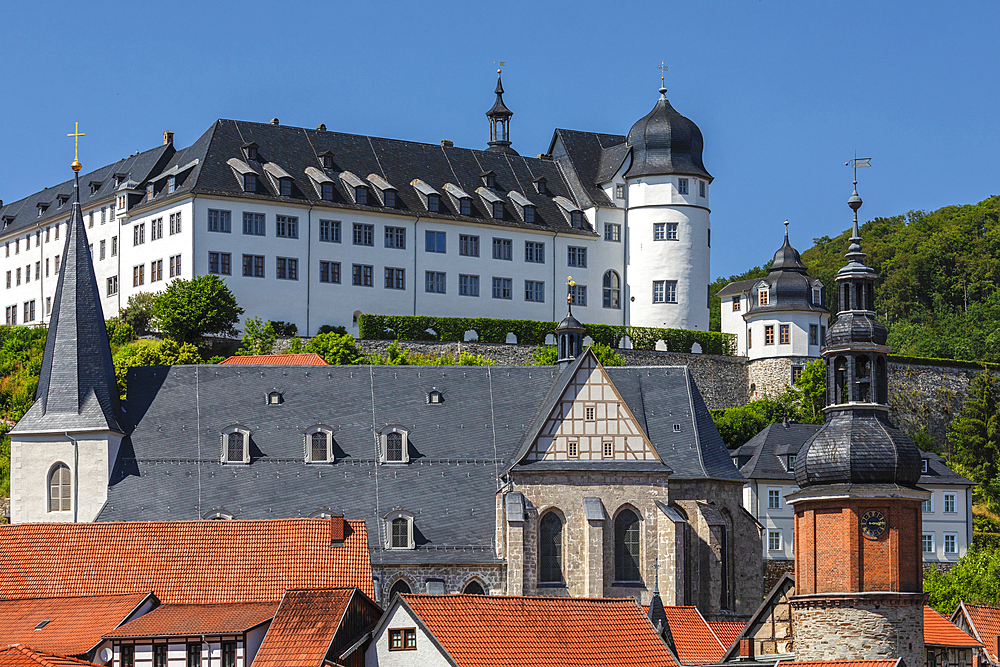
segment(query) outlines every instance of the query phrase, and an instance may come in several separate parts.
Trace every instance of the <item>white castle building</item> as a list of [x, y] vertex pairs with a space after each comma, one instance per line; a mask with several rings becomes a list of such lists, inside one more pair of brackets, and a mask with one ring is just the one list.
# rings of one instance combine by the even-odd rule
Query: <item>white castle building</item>
[[[576, 313], [585, 322], [707, 330], [710, 247], [709, 192], [712, 177], [702, 165], [703, 138], [697, 126], [672, 108], [663, 90], [653, 109], [624, 136], [556, 129], [547, 154], [524, 158], [510, 146], [510, 117], [498, 76], [495, 105], [487, 112], [492, 135], [487, 150], [455, 148], [449, 140], [433, 145], [316, 130], [220, 119], [188, 148], [176, 149], [171, 132], [165, 132], [163, 144], [81, 176], [81, 201], [104, 313], [115, 315], [133, 293], [162, 290], [171, 279], [217, 274], [224, 278], [248, 316], [295, 323], [301, 335], [314, 335], [321, 325], [342, 325], [355, 333], [359, 313], [489, 317], [559, 320], [566, 275], [573, 276]], [[7, 324], [48, 324], [71, 207], [72, 182], [68, 181], [0, 207], [0, 275]]]

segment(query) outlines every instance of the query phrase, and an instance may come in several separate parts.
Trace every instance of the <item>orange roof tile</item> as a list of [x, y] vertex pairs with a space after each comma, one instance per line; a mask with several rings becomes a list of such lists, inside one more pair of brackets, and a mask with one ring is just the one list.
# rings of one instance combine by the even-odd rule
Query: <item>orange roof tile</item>
[[982, 647], [981, 643], [955, 625], [949, 620], [929, 606], [924, 605], [924, 633], [925, 645], [946, 646]]
[[1000, 609], [994, 607], [979, 605], [965, 604], [964, 606], [979, 638], [983, 643], [986, 649], [993, 659], [997, 661], [997, 638], [1000, 633]]
[[709, 621], [708, 624], [723, 645], [727, 650], [735, 643], [746, 626], [746, 623], [729, 621], [717, 622], [713, 622]]
[[[66, 655], [82, 655], [101, 643], [103, 634], [113, 629], [123, 622], [150, 593], [146, 592], [121, 595], [94, 597], [31, 599], [8, 601], [0, 601], [0, 645], [30, 643], [36, 649]], [[35, 630], [42, 621], [48, 621], [42, 628]]]
[[255, 627], [272, 619], [278, 606], [276, 602], [258, 603], [194, 604], [169, 604], [163, 605], [136, 619], [104, 634], [104, 638], [171, 637], [210, 634], [237, 634]]
[[254, 660], [254, 667], [321, 667], [356, 589], [343, 589], [287, 591]]
[[685, 665], [701, 665], [714, 663], [721, 659], [728, 646], [724, 647], [695, 606], [664, 606], [670, 632], [679, 661]]
[[283, 354], [261, 355], [232, 356], [220, 362], [219, 365], [329, 365], [321, 355], [314, 353], [303, 353], [301, 354]]
[[164, 604], [198, 604], [279, 601], [286, 588], [357, 586], [370, 595], [374, 595], [367, 537], [364, 521], [347, 521], [343, 546], [330, 547], [330, 519], [283, 519], [265, 520], [17, 524], [0, 526], [0, 561], [5, 564], [5, 574], [0, 580], [0, 600], [39, 597], [112, 595], [153, 590]]
[[895, 667], [898, 661], [896, 659], [888, 660], [860, 659], [858, 660], [841, 660], [819, 661], [804, 661], [800, 662], [792, 661], [780, 663], [782, 666], [809, 667]]
[[14, 644], [0, 649], [0, 667], [95, 667], [92, 663], [57, 654], [30, 648], [24, 645]]
[[491, 667], [502, 664], [506, 667], [589, 666], [674, 667], [676, 663], [635, 600], [630, 598], [601, 599], [460, 595], [405, 595], [401, 597], [460, 667]]

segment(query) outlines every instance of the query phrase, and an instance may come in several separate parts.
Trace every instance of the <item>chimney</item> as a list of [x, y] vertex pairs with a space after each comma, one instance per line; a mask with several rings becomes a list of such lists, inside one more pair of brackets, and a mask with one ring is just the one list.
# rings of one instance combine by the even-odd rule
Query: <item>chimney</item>
[[742, 661], [753, 661], [755, 657], [754, 654], [754, 641], [753, 637], [741, 637], [739, 645], [740, 659]]
[[453, 147], [455, 143], [451, 140], [444, 139], [446, 140], [441, 140], [440, 145], [443, 147]]
[[330, 538], [330, 547], [336, 547], [343, 546], [345, 541], [345, 523], [343, 515], [331, 515], [329, 520]]
[[174, 132], [168, 130], [163, 132], [163, 145], [171, 146], [173, 143]]
[[272, 118], [270, 122], [270, 124], [275, 125], [275, 126], [279, 125], [279, 119], [277, 118]]
[[317, 126], [317, 130], [325, 132], [327, 129], [326, 124], [322, 123]]

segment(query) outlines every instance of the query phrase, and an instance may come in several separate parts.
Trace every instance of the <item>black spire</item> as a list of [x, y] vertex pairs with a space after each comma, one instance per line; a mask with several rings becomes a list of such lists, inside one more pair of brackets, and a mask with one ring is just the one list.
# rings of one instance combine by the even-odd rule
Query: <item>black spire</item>
[[788, 230], [788, 222], [786, 219], [785, 223], [784, 242], [781, 248], [776, 252], [771, 266], [769, 271], [796, 271], [804, 274], [807, 270], [806, 266], [802, 263], [801, 258], [797, 250], [792, 247], [789, 241]]
[[76, 431], [109, 431], [123, 433], [118, 391], [102, 307], [80, 204], [79, 187], [79, 163], [74, 161], [75, 178], [73, 203], [45, 346], [35, 402], [11, 432], [26, 433]]
[[495, 91], [496, 100], [492, 108], [486, 113], [490, 123], [490, 138], [488, 151], [509, 153], [517, 156], [517, 152], [512, 149], [509, 137], [509, 125], [510, 117], [514, 114], [505, 105], [502, 98], [503, 90], [501, 79], [501, 70], [497, 69], [498, 79]]

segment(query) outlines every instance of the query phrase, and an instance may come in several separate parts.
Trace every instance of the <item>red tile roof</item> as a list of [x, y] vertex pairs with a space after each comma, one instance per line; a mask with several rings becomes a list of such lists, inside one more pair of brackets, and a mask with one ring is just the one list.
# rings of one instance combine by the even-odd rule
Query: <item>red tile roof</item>
[[374, 595], [367, 536], [364, 521], [348, 521], [342, 546], [330, 547], [331, 519], [285, 519], [265, 520], [17, 524], [0, 526], [0, 559], [6, 570], [0, 581], [0, 600], [39, 597], [111, 595], [153, 590], [164, 604], [198, 604], [279, 601], [286, 589], [308, 587], [359, 587], [369, 595]]
[[994, 661], [997, 660], [997, 637], [1000, 633], [1000, 609], [988, 606], [965, 604], [964, 606], [979, 638]]
[[782, 666], [809, 667], [895, 667], [899, 661], [895, 659], [887, 660], [871, 660], [861, 659], [859, 660], [841, 660], [819, 661], [806, 661], [800, 662], [790, 661], [781, 663]]
[[283, 354], [261, 355], [233, 356], [226, 359], [218, 363], [221, 365], [329, 365], [321, 355], [314, 353], [305, 353], [301, 354]]
[[953, 624], [949, 620], [929, 606], [924, 605], [924, 635], [925, 645], [944, 646], [977, 647], [983, 646], [980, 642]]
[[[9, 601], [0, 601], [0, 645], [28, 644], [37, 649], [64, 655], [82, 655], [101, 643], [103, 634], [114, 629], [125, 620], [150, 593], [146, 592], [102, 597], [30, 599]], [[40, 629], [35, 629], [42, 621], [49, 621]]]
[[714, 663], [721, 659], [728, 647], [721, 643], [695, 606], [664, 606], [670, 632], [678, 658], [683, 665], [701, 665]]
[[727, 650], [735, 643], [746, 626], [746, 623], [729, 621], [717, 622], [713, 622], [709, 621], [708, 624], [722, 644]]
[[328, 590], [310, 590], [288, 591], [282, 600], [277, 613], [254, 660], [254, 667], [321, 667], [350, 602], [355, 589], [332, 589]]
[[30, 648], [26, 646], [16, 644], [0, 649], [0, 667], [95, 667], [92, 663], [48, 652]]
[[403, 595], [402, 598], [460, 667], [545, 667], [550, 666], [599, 667], [675, 667], [676, 663], [636, 602], [632, 598], [600, 599], [521, 597], [466, 595]]
[[170, 637], [210, 634], [239, 634], [273, 618], [279, 603], [275, 602], [258, 603], [196, 604], [166, 604], [112, 631], [105, 633], [104, 638]]

